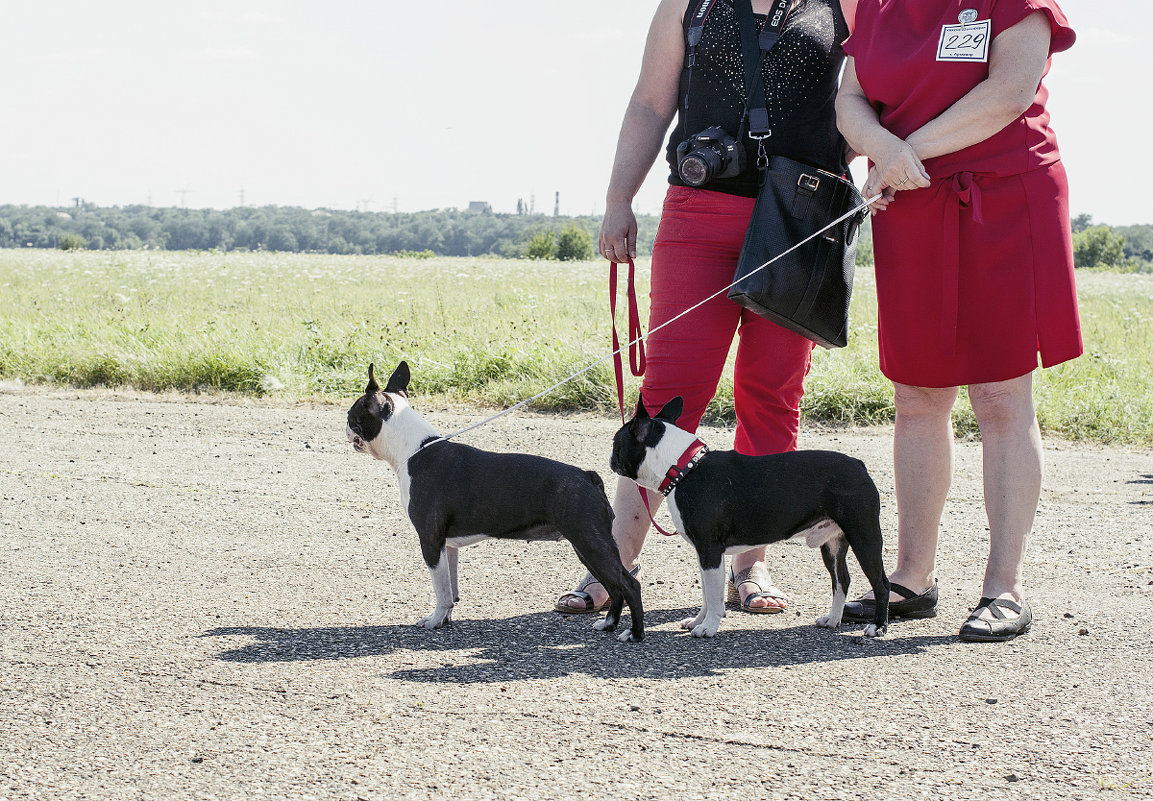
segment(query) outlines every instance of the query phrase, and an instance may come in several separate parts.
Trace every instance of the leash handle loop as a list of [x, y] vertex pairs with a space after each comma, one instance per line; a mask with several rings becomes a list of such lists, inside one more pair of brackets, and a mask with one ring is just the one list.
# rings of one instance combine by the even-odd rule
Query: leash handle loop
[[[639, 319], [639, 312], [635, 287], [635, 265], [631, 256], [628, 261], [629, 268], [627, 286], [630, 370], [634, 376], [640, 377], [644, 375], [647, 365], [644, 349], [644, 336]], [[626, 421], [624, 394], [623, 363], [616, 324], [616, 309], [618, 285], [617, 263], [610, 261], [609, 285], [610, 307], [614, 369], [618, 407], [623, 425]], [[663, 536], [674, 536], [676, 531], [667, 531], [656, 522], [649, 501], [647, 491], [637, 483], [637, 489], [652, 525]]]

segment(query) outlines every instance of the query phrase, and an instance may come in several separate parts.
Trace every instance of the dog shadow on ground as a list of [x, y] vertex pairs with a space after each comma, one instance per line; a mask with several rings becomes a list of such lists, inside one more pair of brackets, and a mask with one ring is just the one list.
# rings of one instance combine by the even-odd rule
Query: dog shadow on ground
[[[581, 673], [601, 678], [676, 678], [717, 675], [733, 669], [785, 667], [812, 663], [918, 654], [956, 641], [955, 636], [915, 635], [916, 621], [891, 624], [888, 636], [875, 641], [862, 637], [862, 626], [848, 624], [837, 630], [822, 629], [796, 616], [773, 628], [742, 629], [733, 619], [741, 617], [730, 612], [715, 639], [696, 639], [678, 627], [679, 621], [696, 613], [696, 608], [651, 611], [646, 614], [647, 636], [641, 644], [618, 642], [612, 633], [592, 630], [596, 616], [571, 616], [540, 612], [503, 619], [463, 619], [434, 632], [411, 625], [309, 628], [228, 627], [209, 630], [202, 637], [250, 637], [256, 641], [221, 652], [216, 658], [231, 663], [264, 663], [387, 657], [401, 651], [438, 652], [437, 666], [393, 670], [386, 675], [397, 680], [426, 683], [495, 682], [529, 679], [553, 679]], [[625, 615], [620, 631], [630, 619]]]
[[[1148, 485], [1153, 484], [1153, 474], [1142, 474], [1139, 479], [1128, 481], [1127, 484], [1134, 485]], [[1143, 498], [1138, 500], [1130, 501], [1131, 504], [1136, 505], [1153, 505], [1153, 500]]]

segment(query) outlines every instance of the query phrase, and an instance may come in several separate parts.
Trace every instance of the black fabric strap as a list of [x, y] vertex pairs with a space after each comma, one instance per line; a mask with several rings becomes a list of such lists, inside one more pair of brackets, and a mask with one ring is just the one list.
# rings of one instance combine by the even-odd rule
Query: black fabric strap
[[[689, 10], [692, 14], [689, 28], [686, 35], [687, 46], [681, 78], [680, 96], [684, 97], [683, 108], [687, 113], [691, 88], [691, 77], [693, 68], [695, 64], [697, 47], [703, 37], [703, 29], [707, 16], [716, 0], [701, 0], [694, 6], [690, 6]], [[689, 133], [684, 131], [683, 135], [686, 139]]]
[[745, 64], [745, 83], [747, 96], [744, 126], [751, 138], [760, 139], [771, 136], [771, 127], [768, 113], [763, 76], [763, 63], [765, 55], [773, 48], [779, 39], [786, 20], [791, 0], [775, 0], [760, 34], [756, 36], [756, 24], [750, 0], [735, 0], [734, 5], [741, 38], [742, 53]]

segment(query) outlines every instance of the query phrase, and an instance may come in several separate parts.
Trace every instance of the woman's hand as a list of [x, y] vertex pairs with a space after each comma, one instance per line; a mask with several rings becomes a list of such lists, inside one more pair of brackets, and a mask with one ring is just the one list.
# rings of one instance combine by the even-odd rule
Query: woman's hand
[[885, 186], [880, 178], [875, 165], [870, 168], [865, 184], [862, 189], [863, 197], [867, 200], [877, 195], [881, 195], [870, 207], [870, 214], [872, 215], [885, 210], [893, 199], [896, 191], [893, 187]]
[[622, 201], [609, 204], [604, 215], [598, 238], [599, 251], [605, 258], [613, 262], [625, 262], [636, 256], [637, 222], [630, 203]]
[[888, 142], [886, 147], [875, 153], [870, 153], [879, 183], [877, 191], [887, 188], [897, 191], [906, 191], [930, 186], [930, 177], [911, 145], [893, 136]]

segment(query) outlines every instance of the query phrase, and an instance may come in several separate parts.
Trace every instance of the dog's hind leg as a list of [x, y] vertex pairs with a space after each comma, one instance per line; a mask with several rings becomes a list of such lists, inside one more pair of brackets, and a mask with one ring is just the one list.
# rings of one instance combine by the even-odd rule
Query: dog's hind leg
[[454, 603], [458, 603], [460, 599], [458, 584], [458, 572], [459, 548], [451, 546], [446, 546], [448, 566], [449, 567], [452, 598]]
[[454, 596], [452, 573], [447, 547], [442, 547], [437, 563], [428, 565], [436, 596], [436, 607], [433, 612], [420, 620], [417, 625], [427, 629], [437, 629], [451, 622], [451, 614], [454, 604]]
[[574, 499], [573, 511], [557, 526], [563, 537], [571, 544], [580, 560], [595, 579], [603, 585], [610, 598], [606, 617], [593, 623], [593, 628], [602, 631], [613, 631], [619, 623], [624, 605], [628, 604], [631, 617], [631, 627], [618, 635], [617, 639], [623, 642], [644, 640], [644, 614], [639, 581], [622, 564], [618, 548], [612, 536], [613, 511], [605, 495], [599, 477], [592, 473], [592, 487], [585, 496]]
[[643, 609], [640, 586], [636, 578], [620, 563], [619, 556], [614, 552], [609, 563], [599, 562], [594, 566], [593, 560], [583, 561], [593, 577], [604, 586], [610, 598], [606, 616], [592, 625], [594, 629], [602, 631], [613, 631], [620, 621], [624, 605], [628, 604], [631, 617], [631, 627], [617, 636], [619, 641], [625, 642], [642, 640], [644, 636]]
[[869, 524], [864, 539], [864, 545], [857, 539], [858, 531], [851, 530], [849, 543], [852, 548], [864, 575], [870, 586], [876, 599], [874, 621], [865, 627], [864, 635], [868, 637], [876, 637], [884, 635], [887, 631], [890, 585], [882, 559], [882, 535], [879, 522]]
[[822, 558], [831, 578], [832, 590], [832, 600], [829, 612], [816, 620], [816, 626], [828, 628], [837, 628], [841, 622], [850, 580], [846, 557], [849, 545], [843, 533], [821, 544]]

